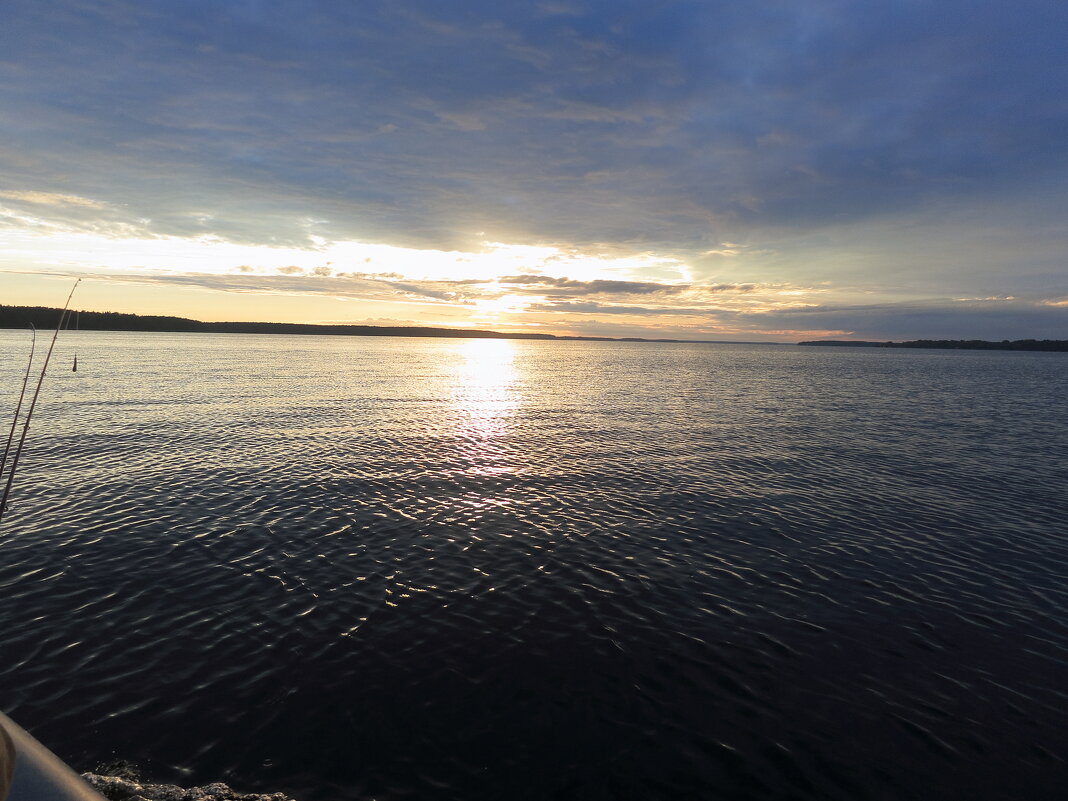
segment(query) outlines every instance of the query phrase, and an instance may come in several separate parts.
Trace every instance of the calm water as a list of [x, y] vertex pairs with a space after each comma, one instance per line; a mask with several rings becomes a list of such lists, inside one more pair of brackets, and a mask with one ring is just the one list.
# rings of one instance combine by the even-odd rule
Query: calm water
[[[81, 333], [67, 337], [49, 380], [0, 544], [0, 705], [78, 768], [118, 755], [144, 764], [153, 778], [185, 783], [224, 780], [244, 790], [286, 791], [302, 799], [810, 799], [1063, 798], [1068, 777], [1068, 354], [838, 350], [786, 347]], [[0, 330], [0, 409], [13, 410], [27, 335]], [[69, 372], [75, 342], [80, 371]]]

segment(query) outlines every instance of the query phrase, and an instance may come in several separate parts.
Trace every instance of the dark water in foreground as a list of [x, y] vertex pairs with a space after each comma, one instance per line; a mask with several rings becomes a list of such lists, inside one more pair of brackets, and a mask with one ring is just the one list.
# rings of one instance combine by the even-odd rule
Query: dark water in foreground
[[[188, 783], [224, 780], [244, 790], [287, 791], [302, 799], [760, 799], [1063, 798], [1068, 781], [1068, 360], [1065, 354], [811, 349], [779, 347], [83, 333], [78, 336], [79, 373], [69, 373], [70, 337], [50, 382], [0, 546], [0, 706], [79, 768], [118, 754], [144, 764], [154, 778]], [[0, 404], [11, 410], [26, 336], [0, 331]]]

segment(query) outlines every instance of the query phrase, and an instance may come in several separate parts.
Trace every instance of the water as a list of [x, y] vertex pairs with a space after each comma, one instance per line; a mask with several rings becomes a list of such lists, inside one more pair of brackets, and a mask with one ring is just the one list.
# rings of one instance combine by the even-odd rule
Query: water
[[[0, 705], [78, 768], [118, 755], [143, 764], [155, 779], [188, 783], [225, 780], [243, 790], [286, 791], [301, 799], [862, 799], [1062, 797], [1068, 778], [1068, 359], [1064, 354], [820, 349], [768, 346], [84, 333], [66, 336], [49, 379], [0, 544]], [[27, 335], [0, 333], [0, 403], [13, 410]]]

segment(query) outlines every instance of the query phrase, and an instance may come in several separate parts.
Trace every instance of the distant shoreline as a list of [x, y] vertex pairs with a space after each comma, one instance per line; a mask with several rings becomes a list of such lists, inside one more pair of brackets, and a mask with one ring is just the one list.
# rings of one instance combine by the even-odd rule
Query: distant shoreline
[[[167, 316], [152, 316], [110, 312], [76, 311], [69, 325], [81, 330], [177, 333], [217, 333], [307, 335], [460, 338], [624, 342], [725, 344], [784, 344], [773, 342], [754, 342], [668, 339], [558, 335], [539, 333], [521, 333], [411, 326], [378, 326], [347, 324], [330, 325], [322, 324], [249, 322], [205, 322], [187, 318]], [[0, 305], [0, 329], [26, 329], [31, 324], [42, 330], [54, 328], [63, 310], [50, 307]]]
[[[689, 340], [668, 338], [614, 337], [567, 335], [413, 326], [374, 326], [370, 325], [249, 322], [207, 322], [183, 317], [75, 310], [68, 327], [96, 331], [174, 333], [202, 333], [454, 338], [611, 342], [706, 344], [781, 345], [790, 343], [726, 340]], [[978, 350], [1000, 350], [1068, 352], [1068, 340], [1039, 340], [1029, 339], [1009, 341], [961, 340], [921, 340], [908, 341], [820, 340], [800, 341], [797, 345], [808, 346]], [[41, 330], [54, 329], [63, 310], [53, 307], [0, 305], [0, 329], [25, 329], [32, 325]]]
[[981, 350], [1047, 351], [1068, 352], [1068, 340], [1043, 340], [1026, 339], [1013, 341], [955, 340], [920, 340], [897, 342], [889, 341], [883, 342], [852, 340], [829, 340], [803, 341], [796, 344], [806, 346], [862, 347], [885, 348]]

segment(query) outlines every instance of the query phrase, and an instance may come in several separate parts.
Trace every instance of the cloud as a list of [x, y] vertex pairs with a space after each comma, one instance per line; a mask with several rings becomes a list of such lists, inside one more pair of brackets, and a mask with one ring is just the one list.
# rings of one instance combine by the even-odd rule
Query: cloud
[[932, 300], [922, 302], [861, 305], [819, 305], [775, 310], [748, 315], [734, 315], [733, 322], [749, 324], [757, 330], [773, 328], [804, 329], [837, 329], [847, 332], [850, 338], [879, 340], [900, 339], [985, 339], [992, 340], [1034, 338], [1064, 339], [1068, 330], [1068, 308], [1050, 307], [1040, 302], [1004, 299], [974, 301]]
[[410, 282], [400, 282], [390, 281], [385, 283], [399, 292], [413, 297], [428, 298], [446, 301], [456, 298], [456, 293], [433, 288], [432, 286], [422, 285]]
[[605, 279], [583, 280], [536, 274], [501, 276], [497, 283], [523, 286], [531, 293], [550, 294], [557, 296], [610, 295], [677, 295], [685, 293], [696, 294], [712, 294], [728, 292], [748, 293], [757, 289], [758, 285], [754, 283], [733, 283], [673, 284], [645, 281], [630, 281]]
[[591, 301], [580, 302], [565, 301], [532, 304], [529, 308], [534, 311], [556, 312], [589, 314], [593, 313], [600, 314], [648, 316], [708, 316], [713, 310], [705, 308], [652, 307], [604, 304]]
[[754, 283], [721, 283], [717, 284], [695, 285], [695, 289], [705, 292], [715, 293], [728, 292], [748, 293], [759, 289], [758, 285]]
[[[52, 188], [71, 180], [83, 195], [128, 204], [161, 235], [206, 231], [222, 236], [300, 241], [295, 218], [310, 205], [322, 214], [325, 235], [449, 247], [488, 227], [521, 241], [632, 242], [693, 249], [719, 232], [872, 217], [926, 202], [933, 196], [982, 200], [1063, 169], [1068, 148], [1056, 89], [1068, 76], [1059, 36], [1067, 16], [1060, 4], [1030, 2], [1015, 15], [961, 1], [874, 9], [858, 0], [829, 4], [820, 0], [757, 8], [747, 4], [568, 3], [504, 5], [472, 0], [447, 4], [400, 0], [383, 7], [349, 4], [311, 15], [302, 4], [276, 6], [113, 2], [83, 14], [73, 2], [54, 3], [46, 21], [27, 0], [14, 0], [6, 9], [4, 105], [9, 111], [4, 138], [23, 155], [15, 174]], [[208, 224], [181, 217], [194, 204], [212, 211]]]
[[513, 284], [525, 286], [549, 287], [566, 290], [570, 295], [602, 294], [652, 294], [656, 293], [673, 294], [686, 290], [687, 286], [649, 282], [610, 280], [601, 279], [586, 281], [576, 280], [564, 277], [530, 274], [526, 275], [505, 276], [498, 279], [500, 284]]
[[[45, 16], [32, 0], [8, 0], [0, 33], [0, 101], [5, 109], [0, 146], [5, 232], [85, 231], [111, 238], [185, 238], [323, 251], [338, 242], [373, 242], [444, 251], [477, 252], [487, 240], [591, 253], [653, 254], [669, 263], [552, 282], [534, 275], [545, 263], [513, 265], [514, 292], [561, 301], [634, 296], [695, 308], [717, 293], [757, 296], [775, 282], [812, 287], [822, 280], [885, 297], [1062, 297], [1067, 238], [1059, 213], [1068, 203], [1068, 121], [1060, 88], [1068, 83], [1067, 4], [1022, 0], [1008, 14], [1005, 4], [965, 2], [871, 4], [862, 0], [732, 3], [558, 0], [529, 4], [471, 0], [330, 4], [56, 0]], [[408, 282], [388, 289], [443, 302], [467, 302], [479, 290]]]
[[[468, 306], [475, 300], [481, 298], [493, 299], [503, 295], [498, 291], [483, 294], [472, 291], [472, 281], [397, 281], [397, 274], [344, 273], [331, 274], [323, 267], [308, 271], [294, 265], [280, 267], [270, 273], [258, 273], [247, 265], [239, 265], [229, 274], [198, 272], [110, 272], [86, 276], [82, 273], [51, 273], [57, 276], [87, 277], [111, 283], [193, 288], [242, 295], [274, 295], [328, 297], [350, 300], [381, 302], [413, 302], [440, 306], [443, 310]], [[8, 270], [13, 273], [24, 271]]]
[[[90, 276], [93, 280], [115, 283], [206, 290], [251, 298], [266, 295], [348, 300], [422, 307], [424, 324], [463, 325], [512, 330], [535, 326], [541, 331], [616, 336], [669, 337], [675, 338], [790, 341], [831, 337], [880, 341], [910, 339], [1064, 339], [1068, 330], [1068, 298], [1027, 300], [1003, 298], [965, 299], [931, 299], [903, 302], [818, 303], [800, 302], [790, 296], [776, 301], [772, 292], [753, 299], [748, 293], [703, 305], [686, 304], [687, 296], [667, 296], [663, 305], [613, 303], [589, 299], [535, 301], [499, 318], [470, 317], [479, 307], [478, 300], [499, 300], [503, 293], [489, 285], [442, 281], [399, 281], [377, 275], [235, 274], [140, 274], [119, 273]], [[55, 277], [85, 275], [54, 272]], [[181, 312], [195, 318], [196, 312]]]
[[51, 206], [75, 206], [96, 209], [105, 209], [110, 206], [105, 202], [75, 195], [29, 190], [9, 190], [0, 192], [0, 197], [35, 204]]
[[681, 330], [672, 319], [682, 317], [694, 318], [691, 328], [708, 332], [760, 335], [776, 332], [803, 336], [883, 340], [896, 339], [1009, 339], [1038, 338], [1063, 339], [1068, 331], [1068, 302], [1052, 306], [1046, 301], [1025, 301], [1003, 298], [977, 300], [935, 299], [918, 302], [853, 304], [815, 304], [767, 306], [750, 309], [735, 307], [660, 307], [608, 304], [591, 301], [560, 301], [531, 304], [530, 311], [545, 314], [563, 314], [566, 325], [573, 325], [570, 315], [646, 318], [649, 326], [677, 332]]

